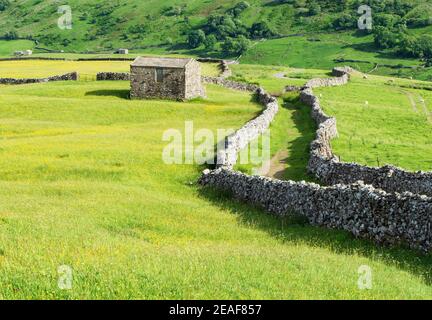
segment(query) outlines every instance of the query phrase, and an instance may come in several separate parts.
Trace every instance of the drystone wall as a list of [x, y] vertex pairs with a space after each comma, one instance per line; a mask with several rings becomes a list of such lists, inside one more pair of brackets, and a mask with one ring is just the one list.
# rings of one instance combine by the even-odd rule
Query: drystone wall
[[221, 76], [217, 78], [213, 77], [202, 77], [203, 82], [222, 86], [234, 90], [251, 92], [255, 93], [257, 99], [265, 108], [261, 115], [249, 122], [239, 130], [232, 135], [226, 138], [224, 150], [219, 151], [217, 158], [217, 167], [232, 169], [237, 161], [238, 153], [248, 145], [252, 141], [265, 132], [269, 127], [279, 109], [277, 99], [266, 93], [264, 89], [256, 85], [244, 83], [228, 80]]
[[[293, 213], [303, 215], [314, 225], [346, 230], [358, 237], [370, 239], [378, 244], [391, 245], [405, 244], [414, 249], [429, 253], [432, 248], [432, 198], [425, 195], [414, 194], [409, 192], [397, 193], [389, 193], [359, 181], [353, 184], [339, 184], [327, 187], [304, 182], [282, 181], [235, 172], [233, 168], [237, 159], [237, 153], [251, 141], [270, 124], [278, 109], [277, 100], [265, 93], [262, 89], [258, 89], [258, 96], [266, 107], [263, 115], [251, 121], [226, 140], [226, 149], [222, 158], [222, 162], [217, 169], [204, 171], [199, 183], [204, 186], [209, 186], [230, 192], [238, 199], [257, 205], [278, 216], [285, 216]], [[313, 95], [312, 88], [321, 85], [342, 85], [348, 82], [351, 69], [344, 68], [333, 71], [337, 78], [322, 81], [312, 80], [302, 90], [301, 99], [312, 107], [312, 115], [318, 125], [317, 138], [312, 144], [310, 169], [319, 175], [326, 168], [321, 165], [331, 163], [339, 163], [331, 149], [330, 140], [337, 135], [336, 119], [328, 116], [322, 111], [317, 98]], [[228, 84], [229, 89], [236, 87], [230, 82], [220, 81], [216, 84]]]
[[96, 80], [99, 81], [108, 81], [106, 80], [115, 81], [129, 81], [130, 79], [130, 73], [126, 73], [108, 72], [101, 72], [97, 74]]
[[59, 81], [74, 81], [78, 80], [79, 77], [77, 72], [71, 72], [73, 73], [69, 73], [62, 75], [55, 76], [44, 78], [32, 78], [34, 79], [28, 78], [24, 79], [14, 78], [0, 78], [0, 84], [15, 85], [27, 84], [36, 83], [41, 83]]
[[278, 216], [284, 216], [294, 213], [304, 216], [314, 225], [337, 229], [342, 229], [348, 231], [357, 237], [366, 238], [380, 244], [389, 245], [407, 244], [414, 249], [429, 252], [432, 246], [432, 234], [431, 230], [432, 220], [432, 198], [409, 193], [399, 194], [395, 193], [391, 194], [364, 184], [342, 185], [337, 185], [330, 187], [322, 187], [318, 185], [303, 182], [281, 181], [255, 176], [250, 176], [222, 168], [212, 171], [206, 170], [200, 180], [201, 185], [214, 187], [231, 193], [238, 199], [257, 205]]
[[235, 61], [231, 61], [218, 59], [212, 58], [198, 58], [197, 61], [203, 63], [219, 63], [219, 68], [221, 73], [220, 73], [219, 77], [223, 78], [227, 78], [231, 76], [232, 76], [232, 72], [229, 66], [231, 64], [236, 63]]
[[350, 184], [359, 181], [372, 185], [376, 188], [382, 189], [388, 192], [411, 192], [417, 194], [432, 196], [432, 172], [411, 172], [392, 166], [387, 166], [379, 168], [370, 167], [352, 163], [346, 163], [342, 162], [333, 153], [331, 147], [331, 140], [337, 136], [337, 130], [336, 119], [326, 115], [322, 109], [318, 98], [314, 94], [312, 89], [317, 87], [343, 85], [349, 81], [349, 74], [354, 71], [349, 68], [335, 68], [332, 73], [338, 78], [326, 79], [314, 79], [308, 82], [302, 90], [300, 96], [302, 101], [312, 107], [312, 116], [318, 126], [316, 138], [311, 145], [310, 159], [308, 167], [309, 171], [315, 175], [320, 181], [328, 185], [342, 184]]
[[11, 61], [30, 60], [38, 60], [55, 61], [65, 61], [68, 59], [64, 58], [58, 58], [40, 57], [12, 57], [8, 58], [0, 58], [0, 61]]
[[230, 89], [242, 91], [253, 92], [257, 91], [260, 87], [258, 85], [239, 82], [228, 80], [222, 77], [213, 77], [203, 76], [202, 79], [203, 82], [209, 84], [213, 84], [222, 86]]
[[242, 149], [246, 148], [249, 143], [257, 138], [265, 132], [269, 128], [271, 123], [278, 112], [279, 108], [277, 99], [266, 93], [263, 88], [258, 88], [255, 92], [259, 102], [265, 106], [265, 108], [261, 115], [249, 122], [239, 130], [232, 135], [227, 137], [224, 150], [219, 151], [217, 156], [218, 156], [217, 166], [222, 168], [233, 169], [237, 161], [238, 154]]

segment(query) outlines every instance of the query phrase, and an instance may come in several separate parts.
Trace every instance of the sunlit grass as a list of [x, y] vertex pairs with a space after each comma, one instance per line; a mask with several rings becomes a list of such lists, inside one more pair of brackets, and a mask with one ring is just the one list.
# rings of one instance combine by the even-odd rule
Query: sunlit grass
[[[381, 166], [387, 164], [393, 164], [411, 170], [432, 170], [432, 132], [431, 107], [432, 97], [429, 91], [402, 88], [397, 85], [389, 85], [388, 78], [380, 77], [370, 77], [366, 80], [355, 76], [350, 84], [342, 87], [316, 89], [317, 94], [321, 94], [322, 105], [327, 113], [336, 117], [338, 121], [339, 138], [333, 141], [334, 152], [345, 161], [351, 161], [374, 166]], [[410, 83], [406, 80], [400, 81], [396, 83]]]
[[[413, 252], [401, 249], [378, 249], [368, 242], [356, 240], [344, 232], [311, 227], [300, 221], [281, 221], [216, 191], [203, 190], [195, 183], [204, 167], [193, 165], [164, 165], [161, 156], [165, 144], [161, 134], [170, 127], [183, 132], [185, 120], [193, 120], [196, 129], [238, 128], [259, 113], [262, 107], [252, 102], [251, 95], [212, 86], [207, 87], [208, 100], [183, 103], [157, 100], [145, 101], [131, 101], [127, 99], [129, 84], [125, 82], [61, 82], [44, 84], [1, 87], [0, 106], [0, 248], [0, 298], [57, 298], [80, 299], [116, 298], [229, 299], [328, 299], [431, 298], [431, 256], [418, 256]], [[61, 265], [69, 265], [74, 271], [73, 289], [69, 291], [59, 290], [57, 268]], [[367, 264], [373, 269], [373, 289], [365, 291], [357, 289], [358, 267]], [[287, 109], [275, 125], [281, 129], [294, 111]], [[293, 123], [286, 123], [287, 130], [294, 130]]]

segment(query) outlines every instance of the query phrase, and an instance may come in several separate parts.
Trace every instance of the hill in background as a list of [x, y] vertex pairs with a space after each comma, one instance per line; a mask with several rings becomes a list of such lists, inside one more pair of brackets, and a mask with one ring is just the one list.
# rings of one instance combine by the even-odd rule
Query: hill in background
[[[89, 0], [51, 1], [31, 0], [0, 0], [0, 34], [4, 40], [30, 39], [41, 52], [63, 51], [76, 53], [107, 52], [123, 47], [140, 52], [173, 53], [221, 57], [242, 57], [247, 63], [287, 65], [297, 67], [310, 67], [327, 68], [339, 62], [353, 64], [362, 71], [398, 76], [410, 76], [422, 79], [430, 79], [429, 70], [424, 68], [432, 65], [432, 37], [427, 34], [432, 28], [432, 1], [402, 0], [345, 0], [339, 1], [319, 0], [255, 0], [243, 1], [223, 0], [219, 1], [193, 0], [142, 1], [132, 0], [99, 1]], [[373, 31], [358, 30], [357, 22], [360, 16], [357, 9], [364, 4], [370, 5], [373, 15]], [[72, 11], [72, 29], [59, 29], [58, 20], [62, 15], [57, 8], [68, 4]], [[24, 43], [14, 45], [1, 43], [0, 54], [9, 55]]]

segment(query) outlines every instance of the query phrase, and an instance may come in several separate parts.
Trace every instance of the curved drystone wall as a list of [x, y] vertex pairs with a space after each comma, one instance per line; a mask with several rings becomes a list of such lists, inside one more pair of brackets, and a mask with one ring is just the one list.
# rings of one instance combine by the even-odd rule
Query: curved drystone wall
[[217, 78], [204, 76], [202, 78], [204, 83], [216, 84], [234, 90], [251, 92], [255, 93], [257, 99], [265, 108], [261, 115], [249, 122], [232, 135], [226, 138], [224, 151], [219, 151], [218, 156], [217, 167], [221, 167], [231, 169], [236, 165], [238, 153], [248, 145], [252, 141], [257, 138], [268, 129], [279, 109], [277, 99], [266, 93], [264, 89], [256, 85], [244, 83], [228, 80], [221, 76]]
[[101, 73], [97, 73], [96, 80], [99, 81], [106, 81], [110, 80], [115, 81], [129, 81], [130, 79], [130, 73], [109, 72], [99, 72]]
[[29, 78], [25, 79], [13, 78], [0, 78], [0, 84], [17, 85], [25, 84], [38, 83], [52, 82], [57, 81], [77, 81], [79, 77], [77, 72], [71, 72], [73, 73], [69, 73], [62, 75], [55, 76], [44, 78]]
[[[348, 231], [357, 237], [366, 238], [378, 243], [387, 245], [406, 244], [410, 247], [425, 252], [430, 252], [432, 247], [432, 198], [425, 195], [418, 195], [408, 192], [400, 193], [388, 193], [359, 181], [354, 184], [346, 185], [340, 184], [329, 187], [304, 182], [282, 181], [256, 176], [249, 176], [232, 170], [237, 158], [237, 153], [269, 126], [278, 109], [277, 100], [260, 89], [256, 92], [266, 107], [263, 115], [251, 121], [233, 135], [227, 138], [221, 165], [215, 171], [205, 170], [199, 181], [200, 185], [213, 187], [230, 192], [238, 199], [257, 205], [278, 216], [284, 216], [295, 213], [305, 216], [311, 224]], [[342, 85], [348, 82], [351, 69], [335, 69], [334, 73], [338, 78], [331, 79], [311, 80], [302, 91], [302, 100], [312, 106], [312, 115], [318, 124], [317, 138], [312, 144], [312, 156], [310, 167], [316, 163], [315, 170], [321, 170], [320, 162], [337, 161], [331, 151], [330, 140], [337, 135], [336, 119], [325, 115], [312, 91], [312, 87], [321, 86]], [[225, 83], [221, 80], [217, 84], [228, 84], [229, 88], [238, 87], [230, 82]]]
[[322, 109], [319, 100], [314, 94], [312, 89], [317, 87], [343, 85], [349, 82], [349, 75], [354, 70], [350, 68], [335, 68], [332, 73], [338, 78], [326, 79], [314, 79], [308, 82], [302, 90], [300, 95], [301, 101], [308, 105], [312, 108], [312, 116], [318, 126], [316, 138], [311, 145], [310, 159], [308, 167], [309, 171], [315, 175], [319, 180], [328, 185], [343, 184], [350, 184], [359, 181], [372, 185], [377, 188], [385, 190], [389, 192], [403, 192], [407, 191], [417, 194], [432, 196], [432, 172], [411, 172], [392, 166], [387, 166], [379, 168], [370, 167], [352, 163], [346, 163], [342, 162], [333, 154], [331, 146], [331, 140], [338, 136], [336, 123], [336, 119], [326, 115]]
[[277, 99], [266, 93], [263, 88], [258, 88], [255, 92], [259, 102], [265, 106], [265, 109], [261, 115], [249, 122], [239, 130], [226, 138], [224, 150], [218, 152], [218, 167], [233, 169], [237, 161], [238, 153], [243, 149], [247, 147], [249, 143], [257, 138], [265, 132], [269, 128], [271, 123], [278, 112], [279, 108]]
[[322, 187], [316, 184], [302, 182], [282, 181], [256, 176], [250, 176], [222, 168], [212, 171], [206, 170], [199, 181], [201, 185], [215, 187], [222, 190], [230, 192], [238, 199], [260, 206], [271, 213], [282, 217], [294, 213], [304, 216], [314, 225], [337, 229], [342, 229], [348, 231], [357, 237], [366, 238], [380, 244], [391, 245], [408, 244], [411, 248], [427, 252], [431, 251], [432, 237], [431, 229], [432, 221], [432, 198], [409, 193], [399, 194], [395, 193], [391, 194], [364, 184], [342, 185], [337, 185], [330, 187]]

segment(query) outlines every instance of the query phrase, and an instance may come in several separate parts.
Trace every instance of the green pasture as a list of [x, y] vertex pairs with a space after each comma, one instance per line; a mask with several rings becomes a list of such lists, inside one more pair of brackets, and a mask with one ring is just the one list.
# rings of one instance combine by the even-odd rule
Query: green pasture
[[[357, 240], [345, 232], [312, 227], [300, 219], [279, 220], [260, 210], [238, 202], [229, 195], [199, 187], [196, 182], [205, 166], [195, 165], [167, 165], [162, 160], [162, 152], [167, 143], [162, 140], [163, 133], [170, 128], [184, 132], [185, 121], [194, 121], [194, 129], [237, 129], [261, 111], [251, 95], [214, 86], [207, 86], [208, 98], [184, 103], [158, 100], [132, 101], [128, 99], [129, 82], [112, 82], [78, 81], [0, 87], [0, 298], [9, 299], [39, 298], [90, 299], [367, 299], [431, 299], [431, 258], [403, 248], [378, 248], [368, 241]], [[298, 103], [296, 95], [281, 96], [282, 110], [272, 128], [274, 140], [272, 149], [291, 148], [292, 160], [299, 159], [288, 171], [287, 178], [300, 179], [305, 177], [304, 159], [313, 130], [306, 107]], [[247, 71], [254, 68], [238, 66], [234, 75], [255, 81], [266, 80], [272, 91], [291, 83], [289, 79], [264, 78], [265, 69], [253, 74]], [[328, 112], [340, 116], [341, 140], [344, 135], [344, 118], [333, 105], [338, 106], [339, 88], [322, 90], [324, 104]], [[373, 274], [373, 290], [358, 289], [359, 269], [362, 265], [371, 266]], [[72, 290], [60, 290], [58, 268], [63, 265], [73, 268]], [[301, 80], [299, 71], [281, 68], [296, 84], [324, 71], [312, 71]], [[399, 121], [410, 122], [410, 112], [403, 113], [402, 104], [398, 108], [381, 111], [387, 116], [401, 111]], [[365, 87], [359, 97], [380, 84], [376, 79], [368, 86], [356, 78], [350, 86]], [[115, 64], [84, 68], [81, 72], [113, 71]], [[386, 97], [391, 97], [389, 92], [370, 100], [371, 108]], [[48, 71], [69, 71], [68, 66], [60, 66]], [[19, 75], [20, 68], [11, 68], [7, 73]], [[348, 102], [354, 94], [348, 85], [347, 90]], [[7, 65], [0, 64], [0, 72], [6, 72]], [[381, 90], [396, 90], [383, 84]], [[47, 72], [41, 67], [40, 74]]]
[[366, 79], [356, 75], [348, 85], [340, 87], [325, 88], [317, 89], [316, 93], [321, 95], [322, 105], [328, 114], [336, 117], [338, 121], [339, 138], [334, 140], [333, 147], [336, 154], [340, 156], [343, 161], [356, 162], [373, 166], [379, 166], [390, 164], [414, 171], [420, 170], [432, 171], [432, 160], [430, 156], [432, 152], [432, 96], [430, 91], [404, 88], [399, 85], [408, 81], [389, 82], [389, 78], [372, 76]]

